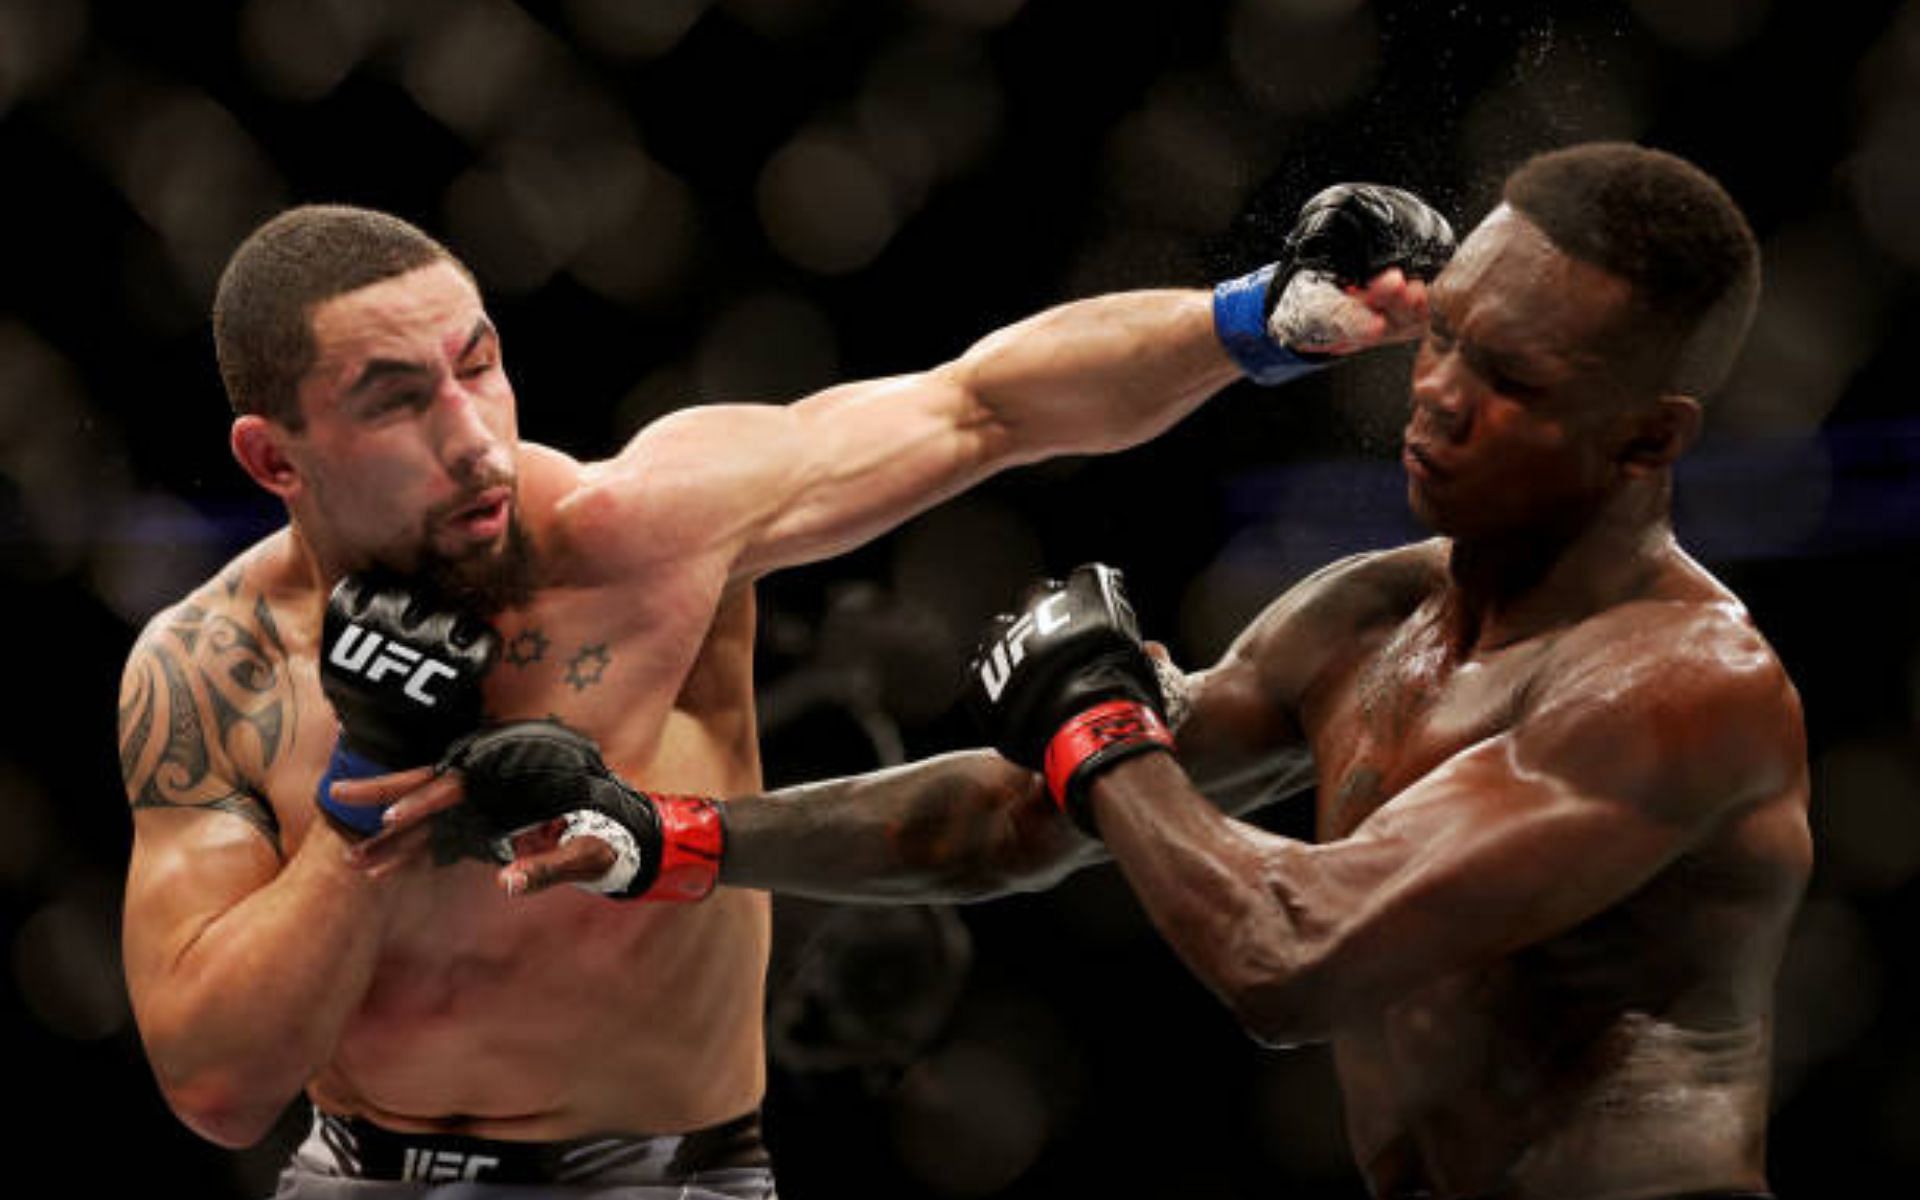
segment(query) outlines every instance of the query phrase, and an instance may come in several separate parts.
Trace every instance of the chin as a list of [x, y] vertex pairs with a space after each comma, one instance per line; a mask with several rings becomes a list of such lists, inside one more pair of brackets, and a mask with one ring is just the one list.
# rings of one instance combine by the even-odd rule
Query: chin
[[1434, 503], [1417, 482], [1409, 480], [1407, 490], [1408, 507], [1416, 521], [1432, 533], [1444, 536], [1454, 536], [1453, 522], [1448, 519], [1444, 509]]
[[457, 554], [446, 554], [431, 546], [421, 552], [418, 573], [430, 580], [437, 590], [479, 613], [491, 613], [523, 604], [531, 595], [534, 554], [532, 544], [516, 519], [492, 542], [470, 545]]

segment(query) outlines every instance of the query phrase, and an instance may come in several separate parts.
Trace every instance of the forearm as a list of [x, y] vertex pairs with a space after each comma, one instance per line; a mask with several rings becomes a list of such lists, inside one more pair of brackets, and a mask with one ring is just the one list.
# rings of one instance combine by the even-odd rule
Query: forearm
[[986, 413], [1011, 436], [1015, 458], [1028, 459], [1054, 454], [1109, 451], [1142, 442], [1166, 429], [1241, 374], [1215, 334], [1211, 294], [1202, 290], [1156, 290], [1111, 294], [1058, 306], [987, 336], [948, 368]]
[[721, 884], [838, 900], [921, 903], [977, 900], [1045, 887], [1097, 857], [1097, 846], [1076, 834], [1044, 798], [1038, 778], [989, 752], [951, 754], [898, 768], [729, 801], [726, 806], [727, 839], [720, 877]]
[[278, 877], [202, 927], [146, 987], [140, 1010], [142, 1032], [155, 1073], [170, 1103], [185, 1122], [211, 1140], [237, 1148], [257, 1141], [318, 1068], [331, 1058], [346, 1020], [364, 999], [380, 948], [384, 893], [392, 881], [370, 881], [345, 865], [343, 844], [331, 830], [316, 827]]
[[1289, 867], [1303, 863], [1305, 847], [1227, 818], [1198, 795], [1170, 755], [1147, 754], [1122, 762], [1092, 781], [1093, 814], [1105, 844], [1158, 931], [1195, 975], [1225, 1002], [1254, 1036], [1277, 1045], [1317, 1040], [1327, 1032], [1328, 1014], [1323, 1003], [1326, 917], [1289, 878]]

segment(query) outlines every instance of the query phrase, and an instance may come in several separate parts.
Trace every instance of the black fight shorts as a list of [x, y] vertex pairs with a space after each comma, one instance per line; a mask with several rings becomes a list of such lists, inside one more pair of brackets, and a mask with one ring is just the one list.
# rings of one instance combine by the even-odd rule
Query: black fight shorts
[[756, 1113], [682, 1135], [612, 1135], [542, 1143], [512, 1142], [453, 1135], [398, 1133], [355, 1118], [344, 1118], [315, 1111], [312, 1128], [281, 1174], [273, 1200], [400, 1200], [430, 1196], [443, 1200], [519, 1200], [589, 1194], [600, 1200], [775, 1200], [775, 1189]]

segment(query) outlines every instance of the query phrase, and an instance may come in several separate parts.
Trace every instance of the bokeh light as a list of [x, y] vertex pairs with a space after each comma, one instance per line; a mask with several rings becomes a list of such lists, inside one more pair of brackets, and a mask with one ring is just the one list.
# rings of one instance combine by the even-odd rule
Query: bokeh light
[[[1780, 977], [1771, 1164], [1782, 1196], [1821, 1196], [1836, 1146], [1885, 1195], [1919, 1168], [1920, 1039], [1905, 1016], [1920, 1000], [1907, 949], [1920, 885], [1920, 413], [1904, 351], [1920, 302], [1920, 2], [1598, 0], [1519, 6], [1356, 0], [1215, 0], [1139, 13], [1089, 2], [800, 0], [250, 0], [181, 7], [0, 0], [0, 501], [8, 628], [19, 646], [0, 757], [0, 872], [11, 1060], [89, 1096], [89, 1120], [33, 1111], [15, 1137], [51, 1157], [79, 1160], [100, 1127], [127, 1143], [99, 1181], [218, 1197], [264, 1194], [299, 1119], [237, 1156], [207, 1147], [164, 1111], [130, 1018], [116, 943], [131, 830], [115, 767], [114, 698], [126, 651], [144, 624], [280, 522], [283, 512], [231, 464], [206, 312], [225, 257], [254, 224], [291, 202], [345, 200], [395, 211], [444, 238], [475, 271], [505, 340], [526, 436], [596, 460], [657, 419], [698, 402], [780, 403], [846, 380], [920, 372], [1041, 306], [1116, 287], [1203, 286], [1266, 261], [1302, 199], [1337, 179], [1374, 178], [1426, 191], [1467, 229], [1493, 204], [1501, 175], [1531, 152], [1581, 138], [1636, 138], [1700, 160], [1742, 201], [1764, 246], [1766, 283], [1752, 336], [1676, 480], [1675, 525], [1689, 551], [1734, 586], [1795, 677], [1808, 711], [1818, 865]], [[824, 917], [785, 947], [808, 964], [774, 983], [773, 1011], [806, 1016], [807, 986], [852, 996], [831, 1043], [775, 1047], [771, 1125], [793, 1196], [1283, 1195], [1318, 1200], [1359, 1194], [1326, 1052], [1284, 1055], [1251, 1046], [1154, 933], [1118, 875], [1096, 867], [1043, 894], [903, 916]], [[1024, 467], [939, 505], [850, 556], [761, 580], [758, 673], [769, 778], [788, 780], [972, 746], [979, 737], [957, 708], [962, 663], [982, 624], [1034, 579], [1095, 559], [1123, 566], [1148, 633], [1199, 669], [1282, 591], [1334, 559], [1418, 537], [1395, 459], [1411, 355], [1394, 352], [1273, 391], [1234, 387], [1148, 447]], [[1300, 805], [1261, 818], [1301, 833]]]

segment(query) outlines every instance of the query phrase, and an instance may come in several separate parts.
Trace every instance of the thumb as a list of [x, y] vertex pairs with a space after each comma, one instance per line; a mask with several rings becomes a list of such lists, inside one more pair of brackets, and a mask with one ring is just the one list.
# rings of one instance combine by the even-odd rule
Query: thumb
[[513, 861], [498, 872], [496, 878], [506, 895], [513, 896], [538, 892], [563, 883], [594, 884], [615, 866], [617, 854], [605, 841], [589, 835], [575, 837], [546, 849], [527, 855], [517, 855]]

